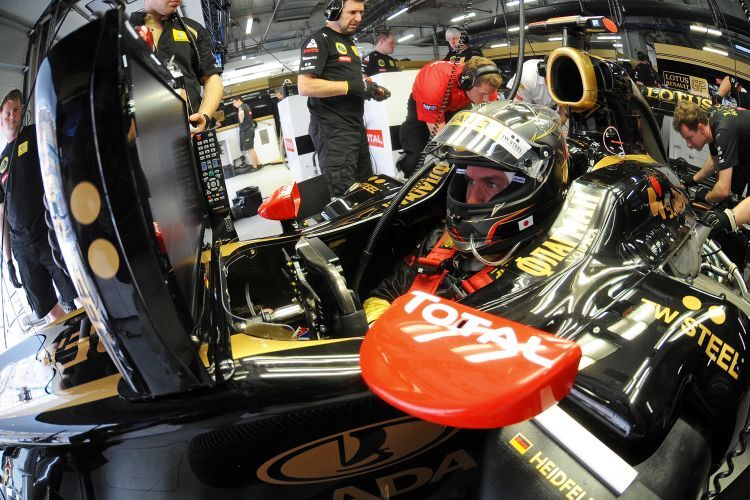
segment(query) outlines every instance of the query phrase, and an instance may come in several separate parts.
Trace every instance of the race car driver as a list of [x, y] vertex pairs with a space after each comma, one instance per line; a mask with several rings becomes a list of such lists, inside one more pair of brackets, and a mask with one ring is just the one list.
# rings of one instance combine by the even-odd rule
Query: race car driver
[[383, 100], [391, 94], [386, 89], [362, 78], [359, 52], [351, 37], [361, 22], [364, 9], [364, 0], [329, 0], [325, 12], [327, 24], [302, 42], [298, 82], [299, 95], [308, 96], [308, 108], [310, 112], [309, 130], [331, 197], [339, 197], [356, 181], [363, 180], [373, 174], [363, 117], [365, 99]]
[[467, 119], [465, 127], [449, 127], [435, 139], [447, 149], [447, 158], [456, 168], [448, 185], [445, 222], [428, 233], [409, 256], [398, 264], [392, 273], [373, 290], [363, 305], [369, 322], [373, 322], [387, 309], [392, 301], [409, 291], [418, 290], [451, 299], [460, 299], [498, 279], [502, 273], [497, 272], [517, 251], [549, 228], [562, 207], [567, 181], [567, 162], [558, 114], [549, 108], [531, 104], [508, 101], [491, 102], [476, 112], [508, 127], [528, 145], [528, 150], [519, 158], [498, 140], [476, 140], [487, 128]]
[[396, 65], [396, 61], [390, 55], [394, 51], [396, 43], [396, 37], [389, 31], [383, 31], [376, 34], [376, 43], [373, 51], [368, 54], [362, 61], [362, 73], [367, 76], [371, 76], [379, 73], [401, 71]]
[[698, 189], [694, 199], [714, 204], [724, 201], [732, 191], [741, 196], [750, 178], [750, 143], [747, 139], [750, 135], [750, 111], [746, 111], [724, 106], [715, 106], [705, 110], [695, 103], [682, 101], [676, 106], [673, 117], [673, 127], [687, 142], [688, 147], [700, 151], [708, 144], [711, 154], [699, 171], [690, 178], [683, 180], [686, 186], [694, 185], [718, 171], [717, 181], [711, 191], [704, 187]]
[[497, 99], [497, 90], [503, 83], [498, 69], [489, 58], [475, 57], [465, 63], [438, 61], [425, 66], [418, 72], [407, 105], [407, 116], [400, 129], [400, 141], [404, 152], [398, 163], [398, 168], [407, 177], [411, 176], [418, 165], [420, 154], [433, 135], [437, 133], [454, 113], [472, 103], [477, 104]]
[[[188, 119], [199, 131], [208, 127], [212, 115], [216, 112], [223, 96], [223, 85], [220, 75], [223, 69], [213, 56], [210, 36], [206, 29], [194, 20], [181, 17], [177, 11], [182, 0], [144, 0], [144, 10], [132, 13], [130, 21], [133, 26], [144, 28], [141, 36], [154, 50], [174, 76], [181, 74], [187, 95], [190, 114]], [[201, 98], [201, 86], [203, 86], [203, 95]]]

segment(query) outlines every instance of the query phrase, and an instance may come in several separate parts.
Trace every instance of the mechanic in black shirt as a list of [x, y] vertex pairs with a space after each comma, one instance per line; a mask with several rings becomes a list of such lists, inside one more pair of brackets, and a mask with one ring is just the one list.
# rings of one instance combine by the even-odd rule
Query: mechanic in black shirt
[[639, 51], [638, 50], [637, 55], [638, 61], [634, 75], [635, 82], [640, 86], [652, 87], [657, 85], [657, 79], [652, 65], [645, 52]]
[[[8, 143], [0, 155], [0, 219], [3, 225], [3, 258], [13, 286], [19, 287], [11, 254], [15, 257], [23, 286], [29, 303], [39, 318], [47, 317], [50, 322], [65, 316], [65, 309], [73, 310], [77, 295], [72, 283], [64, 271], [54, 262], [48, 238], [48, 228], [45, 221], [44, 191], [37, 149], [35, 125], [31, 125], [21, 128], [22, 95], [19, 90], [12, 90], [2, 101], [0, 120], [5, 137]], [[53, 287], [53, 281], [59, 292], [66, 309], [59, 303]]]
[[400, 71], [396, 64], [395, 60], [389, 55], [393, 53], [396, 43], [395, 35], [388, 31], [383, 31], [376, 34], [376, 43], [373, 51], [363, 58], [362, 73], [367, 76], [371, 76], [379, 73]]
[[[144, 10], [131, 14], [130, 23], [137, 27], [144, 26], [148, 33], [144, 38], [148, 43], [153, 42], [151, 46], [175, 77], [181, 73], [187, 93], [190, 114], [189, 120], [199, 131], [209, 127], [210, 118], [218, 108], [223, 96], [223, 85], [220, 75], [223, 69], [213, 57], [210, 36], [206, 29], [194, 20], [181, 17], [177, 11], [181, 0], [144, 0]], [[201, 98], [201, 86], [203, 86], [203, 95]]]
[[709, 144], [710, 156], [698, 172], [691, 178], [686, 180], [685, 185], [694, 185], [718, 171], [717, 182], [711, 190], [700, 188], [696, 194], [696, 200], [717, 203], [729, 197], [731, 191], [741, 196], [750, 176], [750, 115], [750, 111], [738, 110], [730, 107], [717, 105], [705, 110], [694, 102], [682, 101], [676, 106], [673, 117], [673, 127], [687, 142], [688, 147], [701, 151], [706, 144]]
[[250, 107], [244, 102], [240, 96], [233, 97], [232, 103], [238, 110], [238, 117], [240, 141], [241, 149], [245, 157], [245, 162], [251, 165], [253, 170], [258, 170], [258, 160], [257, 155], [254, 149], [254, 138], [256, 126]]
[[483, 57], [481, 49], [470, 47], [468, 35], [463, 32], [458, 26], [451, 26], [446, 30], [445, 35], [450, 48], [444, 59], [446, 61], [456, 60], [459, 62], [465, 62], [476, 56]]
[[341, 196], [353, 183], [367, 178], [373, 174], [363, 117], [365, 99], [383, 100], [391, 94], [384, 88], [362, 79], [360, 54], [350, 35], [354, 33], [361, 22], [364, 9], [364, 0], [332, 0], [327, 3], [325, 13], [327, 25], [303, 41], [298, 80], [299, 95], [307, 96], [310, 115], [309, 132], [314, 144], [322, 171], [326, 179], [331, 197]]
[[720, 104], [746, 109], [750, 109], [750, 94], [744, 86], [733, 76], [726, 76], [721, 82], [717, 90], [717, 97], [721, 99]]

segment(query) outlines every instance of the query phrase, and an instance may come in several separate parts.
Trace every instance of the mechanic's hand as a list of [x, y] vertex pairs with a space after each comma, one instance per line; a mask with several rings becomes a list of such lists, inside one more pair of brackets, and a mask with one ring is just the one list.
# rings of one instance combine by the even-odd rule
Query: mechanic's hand
[[712, 227], [709, 237], [714, 238], [724, 232], [734, 232], [737, 228], [733, 211], [729, 209], [723, 210], [712, 210], [705, 213], [701, 221], [707, 226]]
[[706, 197], [710, 192], [709, 188], [704, 187], [700, 187], [696, 192], [695, 197], [694, 195], [693, 201], [697, 201], [707, 203]]
[[11, 283], [14, 287], [18, 289], [22, 288], [22, 285], [20, 281], [17, 276], [15, 266], [12, 260], [6, 260], [6, 268], [8, 272], [8, 277]]
[[202, 131], [208, 127], [208, 119], [206, 115], [201, 113], [194, 113], [189, 116], [188, 119], [191, 124], [195, 129], [193, 132], [198, 132]]
[[694, 180], [693, 175], [690, 173], [687, 173], [683, 174], [677, 174], [680, 179], [680, 180], [686, 189], [692, 186], [694, 186], [698, 185], [698, 182]]
[[377, 101], [382, 101], [388, 98], [391, 94], [386, 88], [379, 85], [368, 78], [369, 79], [364, 80], [365, 84], [365, 88], [364, 95], [365, 99], [373, 99]]

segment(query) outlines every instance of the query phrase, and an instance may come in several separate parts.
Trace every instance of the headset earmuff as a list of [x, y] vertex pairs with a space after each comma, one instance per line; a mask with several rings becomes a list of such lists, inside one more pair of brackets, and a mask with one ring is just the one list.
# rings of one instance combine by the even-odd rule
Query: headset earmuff
[[479, 67], [475, 70], [463, 70], [458, 79], [458, 88], [464, 91], [468, 91], [475, 86], [477, 79], [482, 76], [490, 74], [495, 74], [500, 75], [499, 69], [493, 65], [485, 65]]
[[343, 9], [343, 5], [346, 0], [329, 0], [326, 5], [324, 12], [324, 16], [327, 21], [337, 21], [340, 19]]

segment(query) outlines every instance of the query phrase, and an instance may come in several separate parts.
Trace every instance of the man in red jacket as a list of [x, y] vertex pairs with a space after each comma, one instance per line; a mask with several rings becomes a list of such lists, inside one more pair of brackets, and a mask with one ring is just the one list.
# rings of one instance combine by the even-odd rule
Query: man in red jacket
[[418, 166], [419, 156], [431, 137], [435, 135], [455, 112], [470, 105], [497, 99], [497, 90], [502, 84], [502, 79], [496, 65], [489, 59], [482, 57], [474, 57], [465, 63], [438, 61], [427, 65], [420, 70], [414, 82], [412, 92], [407, 105], [407, 116], [400, 129], [400, 141], [404, 154], [397, 164], [406, 177], [410, 177]]

